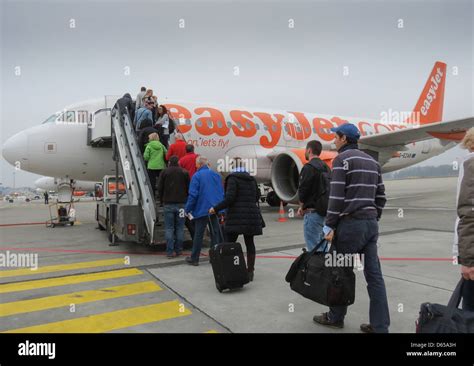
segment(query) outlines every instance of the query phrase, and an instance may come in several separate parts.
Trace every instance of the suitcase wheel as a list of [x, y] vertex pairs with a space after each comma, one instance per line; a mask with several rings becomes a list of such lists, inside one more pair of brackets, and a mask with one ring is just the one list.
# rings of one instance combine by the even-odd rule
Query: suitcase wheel
[[223, 291], [223, 289], [217, 281], [215, 283], [217, 289], [221, 294]]

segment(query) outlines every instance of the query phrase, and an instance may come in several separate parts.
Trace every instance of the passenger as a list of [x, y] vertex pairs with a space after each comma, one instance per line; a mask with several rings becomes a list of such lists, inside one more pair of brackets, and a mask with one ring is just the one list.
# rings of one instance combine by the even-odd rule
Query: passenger
[[155, 102], [153, 98], [153, 90], [151, 89], [147, 89], [145, 93], [145, 94], [142, 99], [144, 104], [149, 103], [155, 103]]
[[145, 103], [145, 106], [140, 108], [135, 116], [135, 123], [134, 123], [136, 131], [140, 130], [142, 121], [146, 119], [153, 120], [151, 109], [153, 108], [153, 105], [149, 103]]
[[166, 147], [168, 148], [169, 135], [169, 125], [170, 121], [166, 107], [164, 105], [160, 105], [158, 108], [158, 117], [156, 121], [155, 128], [162, 131], [162, 133], [160, 136], [161, 140]]
[[255, 178], [250, 175], [246, 169], [240, 158], [235, 158], [233, 161], [234, 170], [225, 178], [225, 199], [210, 209], [209, 212], [212, 215], [224, 209], [227, 209], [224, 228], [224, 233], [228, 242], [236, 242], [239, 235], [243, 235], [245, 244], [247, 251], [247, 266], [250, 281], [253, 281], [256, 252], [254, 241], [254, 235], [262, 235], [263, 222], [260, 210], [257, 204], [260, 198], [260, 192]]
[[145, 146], [148, 142], [149, 140], [149, 136], [153, 133], [158, 133], [158, 132], [153, 126], [152, 128], [153, 122], [149, 119], [145, 119], [141, 124], [141, 129], [139, 130], [138, 139], [138, 144], [142, 153], [143, 154], [145, 150]]
[[[159, 106], [157, 96], [154, 95], [152, 96], [154, 104], [153, 115], [154, 118], [153, 121], [155, 124], [159, 117], [158, 114], [158, 108]], [[161, 135], [160, 138], [161, 140]]]
[[44, 194], [44, 202], [45, 204], [49, 204], [49, 195], [47, 191], [45, 191]]
[[184, 235], [184, 225], [185, 221], [184, 208], [187, 199], [190, 180], [189, 175], [185, 170], [179, 167], [178, 162], [178, 157], [174, 155], [169, 158], [169, 166], [161, 172], [158, 182], [158, 197], [164, 208], [164, 214], [165, 236], [167, 244], [167, 258], [173, 258], [182, 254]]
[[117, 100], [116, 105], [119, 109], [122, 114], [126, 113], [126, 111], [128, 111], [130, 115], [131, 121], [134, 121], [135, 111], [134, 107], [133, 106], [133, 101], [131, 95], [127, 93], [123, 95], [123, 97]]
[[[346, 123], [330, 130], [336, 133], [335, 144], [339, 154], [334, 160], [332, 174], [329, 203], [324, 230], [328, 241], [334, 240], [338, 253], [353, 255], [357, 253], [364, 255], [362, 259], [370, 302], [370, 308], [369, 312], [370, 324], [362, 324], [360, 328], [365, 333], [388, 333], [390, 319], [385, 285], [377, 252], [378, 224], [386, 200], [380, 165], [369, 155], [358, 149], [358, 141], [360, 134], [356, 126]], [[313, 318], [315, 322], [327, 326], [343, 329], [347, 306], [330, 307], [329, 312]]]
[[196, 161], [198, 157], [198, 155], [194, 153], [194, 145], [190, 144], [187, 144], [185, 148], [186, 150], [186, 155], [182, 157], [179, 161], [179, 165], [183, 168], [187, 170], [191, 178], [191, 180], [196, 171]]
[[141, 87], [141, 91], [137, 94], [135, 102], [135, 112], [137, 112], [140, 107], [144, 106], [143, 99], [146, 93], [146, 87]]
[[[304, 217], [303, 232], [308, 252], [312, 250], [324, 239], [323, 227], [326, 214], [329, 196], [329, 182], [330, 168], [319, 157], [322, 151], [322, 145], [319, 141], [314, 140], [307, 142], [305, 153], [305, 157], [308, 162], [303, 167], [300, 174], [298, 191], [299, 207], [297, 214]], [[325, 251], [326, 247], [324, 246], [317, 251]]]
[[[194, 152], [194, 147], [191, 143], [185, 146], [186, 155], [182, 157], [179, 161], [179, 166], [186, 170], [190, 176], [191, 180], [196, 170], [196, 160], [198, 156]], [[186, 216], [185, 225], [191, 236], [194, 240], [194, 222], [187, 217]]]
[[196, 162], [197, 168], [196, 172], [191, 180], [189, 191], [189, 195], [186, 203], [185, 212], [192, 215], [192, 219], [194, 222], [195, 229], [193, 241], [193, 245], [191, 257], [186, 258], [187, 263], [195, 266], [199, 265], [199, 261], [205, 228], [211, 219], [212, 223], [212, 227], [210, 224], [209, 228], [211, 239], [211, 245], [215, 245], [222, 241], [219, 228], [219, 223], [216, 215], [208, 216], [209, 209], [223, 200], [224, 194], [220, 175], [209, 168], [208, 159], [201, 155]]
[[165, 160], [166, 148], [160, 143], [158, 133], [152, 133], [149, 137], [149, 142], [145, 145], [144, 160], [148, 162], [147, 168], [154, 197], [156, 193], [156, 183], [162, 170], [166, 167]]
[[462, 275], [465, 280], [462, 289], [462, 309], [466, 311], [474, 312], [474, 211], [473, 207], [474, 187], [474, 126], [467, 131], [460, 145], [470, 152], [464, 158], [460, 168], [458, 181], [457, 198], [457, 216], [455, 231], [454, 254], [458, 256], [458, 263], [461, 264], [461, 271]]
[[172, 155], [176, 155], [180, 159], [186, 155], [186, 143], [182, 134], [181, 133], [177, 133], [175, 139], [176, 137], [176, 139], [175, 143], [171, 144], [168, 151], [166, 157], [168, 161]]

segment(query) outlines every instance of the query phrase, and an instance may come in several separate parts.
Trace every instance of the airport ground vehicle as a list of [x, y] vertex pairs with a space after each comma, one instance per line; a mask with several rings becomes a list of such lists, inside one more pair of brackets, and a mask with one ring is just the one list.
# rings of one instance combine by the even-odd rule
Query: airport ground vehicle
[[143, 220], [143, 215], [139, 205], [135, 203], [128, 203], [127, 192], [125, 186], [123, 176], [118, 177], [118, 188], [116, 183], [117, 181], [116, 177], [108, 175], [104, 177], [103, 186], [104, 187], [103, 196], [97, 203], [96, 214], [96, 218], [99, 228], [106, 231], [110, 242], [114, 244], [118, 240], [136, 242], [140, 243], [146, 240], [147, 236]]
[[73, 226], [76, 220], [75, 211], [74, 207], [72, 202], [68, 203], [55, 203], [49, 204], [48, 208], [49, 208], [50, 219], [46, 221], [46, 227], [50, 227], [53, 228], [57, 226], [66, 226], [68, 225]]

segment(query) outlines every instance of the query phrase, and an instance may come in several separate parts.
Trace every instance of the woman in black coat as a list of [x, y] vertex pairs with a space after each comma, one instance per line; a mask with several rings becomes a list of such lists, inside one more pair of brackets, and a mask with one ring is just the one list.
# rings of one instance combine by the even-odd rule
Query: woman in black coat
[[263, 220], [257, 203], [260, 197], [260, 193], [255, 178], [238, 165], [241, 163], [237, 160], [236, 165], [238, 166], [225, 180], [225, 196], [224, 200], [208, 211], [212, 214], [226, 208], [227, 208], [224, 230], [227, 240], [231, 242], [236, 242], [239, 235], [243, 234], [245, 243], [247, 250], [247, 265], [249, 274], [249, 278], [252, 282], [254, 275], [254, 269], [256, 253], [254, 239], [254, 235], [262, 235]]

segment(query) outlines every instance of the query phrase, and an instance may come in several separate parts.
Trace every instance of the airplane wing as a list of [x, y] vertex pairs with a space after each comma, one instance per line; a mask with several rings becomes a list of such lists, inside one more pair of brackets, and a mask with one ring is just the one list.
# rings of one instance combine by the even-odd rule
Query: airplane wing
[[433, 138], [437, 138], [452, 141], [460, 141], [462, 138], [466, 130], [474, 126], [474, 116], [462, 119], [426, 124], [416, 128], [406, 127], [408, 128], [370, 136], [365, 136], [360, 138], [359, 143], [375, 150], [395, 148], [393, 150], [399, 150], [398, 148], [411, 143]]

